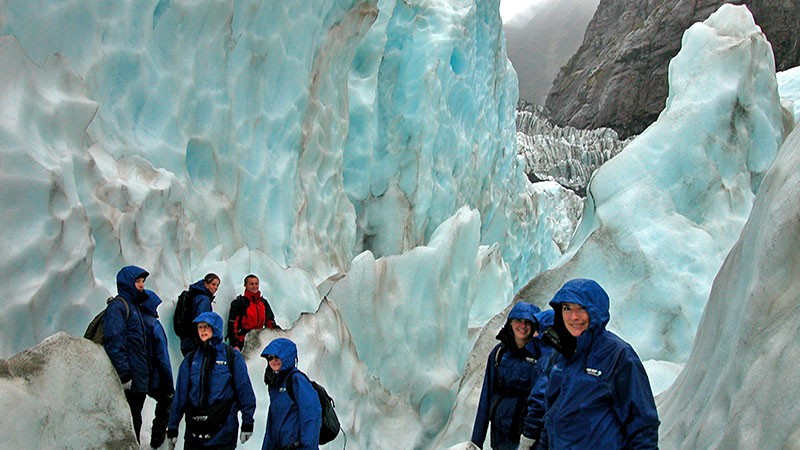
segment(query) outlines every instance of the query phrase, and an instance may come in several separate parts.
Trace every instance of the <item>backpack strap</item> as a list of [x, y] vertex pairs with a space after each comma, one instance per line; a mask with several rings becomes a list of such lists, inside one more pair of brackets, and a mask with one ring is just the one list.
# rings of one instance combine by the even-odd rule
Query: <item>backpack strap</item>
[[234, 343], [234, 341], [238, 342], [237, 332], [241, 327], [242, 316], [246, 313], [246, 304], [243, 303], [248, 300], [240, 294], [231, 303], [229, 311], [227, 337], [230, 344]]
[[187, 378], [187, 397], [189, 392], [191, 392], [192, 380], [191, 374], [191, 370], [193, 363], [194, 358], [197, 351], [197, 348], [196, 348], [192, 350], [186, 355], [186, 359], [188, 360], [188, 365], [189, 375]]
[[[233, 385], [234, 391], [236, 391], [235, 376], [234, 368], [233, 367], [235, 359], [235, 354], [233, 349], [230, 345], [224, 344], [226, 349], [226, 358], [228, 367], [231, 377], [234, 382]], [[199, 349], [196, 348], [188, 353], [186, 357], [188, 360], [188, 366], [190, 373], [195, 355]], [[192, 379], [190, 374], [187, 381], [187, 392], [191, 391], [191, 381]]]
[[113, 297], [109, 297], [107, 300], [107, 305], [114, 301], [118, 299], [118, 300], [122, 301], [125, 306], [126, 311], [125, 320], [127, 321], [130, 317], [130, 309], [128, 304], [126, 300], [122, 297], [118, 295]]
[[506, 383], [501, 374], [499, 370], [499, 366], [503, 355], [507, 349], [504, 343], [501, 342], [495, 354], [494, 362], [496, 378], [495, 381], [495, 389], [498, 393], [503, 394], [507, 394], [507, 387]]
[[495, 368], [498, 368], [501, 360], [502, 360], [502, 356], [506, 349], [505, 344], [501, 343], [500, 346], [495, 354]]
[[231, 378], [231, 382], [234, 393], [233, 403], [236, 403], [238, 409], [240, 409], [239, 397], [239, 393], [237, 389], [236, 382], [235, 372], [234, 367], [235, 355], [234, 348], [227, 344], [225, 344], [227, 363], [228, 367]]
[[[226, 355], [228, 368], [232, 378], [235, 380], [234, 365], [235, 358], [235, 354], [232, 346], [228, 345], [229, 344], [224, 344], [226, 349]], [[234, 386], [235, 388], [235, 383]]]
[[[240, 301], [236, 319], [237, 325], [235, 328], [235, 333], [241, 332], [243, 318], [246, 316], [249, 304], [249, 300], [243, 296], [239, 296]], [[236, 337], [238, 341], [238, 333]]]
[[297, 367], [293, 367], [290, 372], [286, 379], [285, 384], [286, 390], [293, 402], [297, 403], [294, 395], [293, 388], [292, 378], [295, 373], [299, 373], [304, 376], [310, 381], [307, 375], [300, 371]]

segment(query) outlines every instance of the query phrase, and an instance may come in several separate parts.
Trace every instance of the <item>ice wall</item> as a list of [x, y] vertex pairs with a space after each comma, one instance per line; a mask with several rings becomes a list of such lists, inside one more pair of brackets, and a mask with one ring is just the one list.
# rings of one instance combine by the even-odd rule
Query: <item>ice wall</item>
[[[7, 288], [7, 306], [20, 313], [4, 320], [0, 347], [6, 355], [26, 348], [60, 329], [77, 334], [112, 290], [117, 268], [133, 262], [152, 272], [148, 285], [166, 299], [175, 298], [183, 287], [211, 270], [223, 277], [216, 307], [224, 312], [248, 272], [258, 272], [285, 326], [320, 303], [315, 286], [332, 275], [349, 271], [352, 259], [365, 250], [379, 257], [397, 255], [427, 244], [438, 227], [465, 206], [479, 212], [479, 247], [496, 246], [516, 287], [546, 267], [560, 254], [573, 225], [549, 216], [552, 206], [539, 206], [516, 158], [514, 140], [515, 75], [505, 55], [497, 1], [314, 1], [301, 9], [282, 1], [159, 1], [99, 3], [81, 0], [58, 1], [9, 1], [0, 4], [0, 35], [3, 85], [0, 145], [3, 164], [0, 222], [8, 231], [0, 240], [6, 258], [0, 280]], [[166, 303], [161, 315], [169, 321], [172, 304]]]
[[688, 363], [674, 384], [657, 402], [663, 425], [659, 441], [663, 448], [731, 448], [796, 449], [800, 440], [800, 413], [797, 408], [800, 386], [795, 382], [800, 358], [797, 342], [800, 337], [800, 279], [798, 266], [800, 223], [800, 176], [796, 170], [800, 162], [800, 130], [795, 129], [782, 146], [774, 163], [765, 177], [741, 236], [726, 259], [713, 284]]
[[581, 130], [570, 127], [562, 127], [552, 124], [541, 110], [532, 105], [521, 102], [517, 110], [516, 122], [517, 126], [517, 148], [520, 156], [524, 157], [526, 164], [524, 171], [531, 180], [553, 180], [583, 196], [592, 174], [607, 161], [621, 152], [631, 138], [621, 141], [614, 130], [606, 128], [591, 130]]

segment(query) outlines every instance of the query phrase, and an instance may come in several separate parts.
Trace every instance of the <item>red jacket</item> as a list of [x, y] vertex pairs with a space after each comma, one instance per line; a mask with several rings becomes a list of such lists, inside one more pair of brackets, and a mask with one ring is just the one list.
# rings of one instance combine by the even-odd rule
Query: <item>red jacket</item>
[[228, 321], [228, 335], [229, 344], [240, 349], [244, 346], [244, 337], [250, 330], [268, 328], [275, 328], [274, 314], [267, 300], [261, 296], [260, 292], [253, 294], [246, 290], [243, 296], [239, 296], [231, 303]]

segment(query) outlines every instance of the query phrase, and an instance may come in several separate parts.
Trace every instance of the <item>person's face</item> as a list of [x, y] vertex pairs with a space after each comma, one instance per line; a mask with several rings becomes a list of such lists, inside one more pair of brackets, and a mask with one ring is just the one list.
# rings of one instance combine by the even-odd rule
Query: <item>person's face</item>
[[581, 335], [589, 327], [590, 321], [588, 313], [582, 306], [572, 303], [562, 303], [562, 317], [567, 330], [572, 336], [577, 337]]
[[197, 324], [198, 335], [201, 341], [205, 342], [213, 336], [213, 330], [209, 323], [201, 322]]
[[270, 369], [274, 372], [279, 372], [282, 367], [282, 361], [276, 356], [272, 355], [268, 355], [267, 360], [268, 358], [268, 362]]
[[135, 288], [140, 292], [142, 292], [144, 290], [145, 282], [145, 278], [136, 278], [134, 284]]
[[205, 287], [210, 291], [212, 295], [215, 295], [217, 291], [220, 284], [220, 280], [218, 279], [214, 279], [210, 282], [204, 282]]
[[254, 294], [258, 292], [259, 290], [259, 279], [255, 277], [251, 277], [246, 280], [245, 285], [245, 289], [250, 292]]
[[511, 319], [511, 325], [515, 338], [522, 340], [528, 340], [532, 335], [533, 330], [533, 326], [530, 321], [522, 319]]

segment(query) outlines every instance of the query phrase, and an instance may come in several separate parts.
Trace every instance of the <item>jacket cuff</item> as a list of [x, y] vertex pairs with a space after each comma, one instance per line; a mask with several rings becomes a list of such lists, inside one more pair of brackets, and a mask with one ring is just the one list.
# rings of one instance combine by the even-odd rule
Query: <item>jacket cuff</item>
[[168, 430], [167, 431], [167, 437], [170, 438], [177, 438], [178, 436], [178, 429], [170, 429]]
[[129, 374], [125, 374], [125, 375], [120, 377], [120, 380], [121, 384], [124, 384], [132, 380], [132, 376]]
[[252, 423], [243, 423], [241, 426], [241, 431], [244, 432], [253, 432], [254, 424]]

